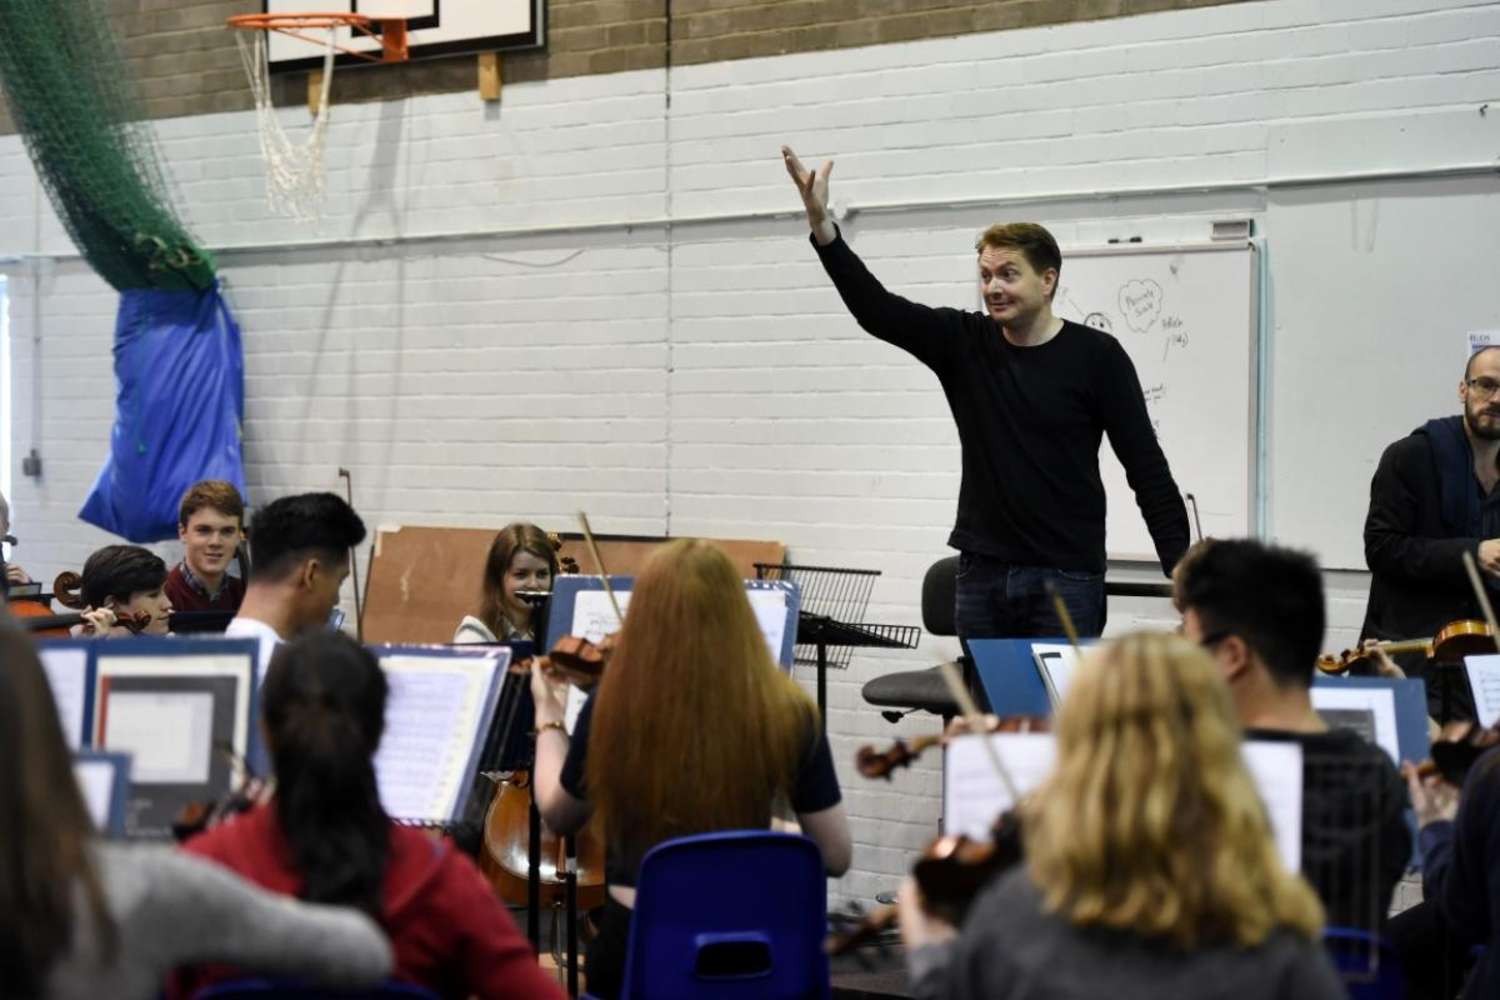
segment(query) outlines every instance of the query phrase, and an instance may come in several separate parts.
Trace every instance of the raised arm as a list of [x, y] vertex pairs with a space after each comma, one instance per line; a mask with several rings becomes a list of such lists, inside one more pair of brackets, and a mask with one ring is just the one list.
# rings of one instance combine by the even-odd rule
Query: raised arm
[[814, 171], [807, 170], [790, 147], [782, 146], [783, 162], [803, 201], [812, 235], [811, 239], [828, 274], [855, 321], [867, 332], [910, 353], [940, 374], [954, 356], [958, 337], [962, 335], [966, 314], [959, 310], [920, 305], [886, 290], [844, 240], [829, 211], [829, 177], [834, 163], [826, 161]]
[[1188, 546], [1190, 539], [1186, 507], [1152, 426], [1136, 371], [1123, 347], [1111, 339], [1106, 350], [1105, 359], [1098, 367], [1098, 390], [1101, 403], [1101, 418], [1112, 448], [1124, 469], [1140, 510], [1153, 540], [1163, 571], [1169, 576]]

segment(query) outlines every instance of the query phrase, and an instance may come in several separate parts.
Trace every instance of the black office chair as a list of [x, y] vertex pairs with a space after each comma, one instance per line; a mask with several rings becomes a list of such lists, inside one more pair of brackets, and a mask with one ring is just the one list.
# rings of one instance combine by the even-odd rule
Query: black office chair
[[[937, 666], [920, 670], [892, 672], [867, 682], [862, 689], [862, 697], [870, 704], [889, 709], [881, 714], [894, 723], [910, 711], [927, 711], [942, 717], [945, 722], [961, 714], [961, 709], [949, 692]], [[933, 635], [956, 636], [954, 612], [958, 555], [941, 558], [930, 566], [924, 578], [922, 590], [922, 616], [924, 628]], [[970, 680], [972, 669], [965, 655], [959, 659], [966, 683], [972, 691]]]

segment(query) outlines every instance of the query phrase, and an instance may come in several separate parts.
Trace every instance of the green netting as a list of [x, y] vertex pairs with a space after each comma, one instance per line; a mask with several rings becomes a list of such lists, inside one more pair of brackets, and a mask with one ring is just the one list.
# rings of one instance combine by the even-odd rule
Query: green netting
[[212, 258], [196, 244], [172, 209], [151, 127], [144, 119], [134, 85], [99, 0], [0, 0], [0, 81], [11, 114], [57, 212], [81, 252], [97, 272], [115, 288], [202, 289], [213, 285], [214, 269]]

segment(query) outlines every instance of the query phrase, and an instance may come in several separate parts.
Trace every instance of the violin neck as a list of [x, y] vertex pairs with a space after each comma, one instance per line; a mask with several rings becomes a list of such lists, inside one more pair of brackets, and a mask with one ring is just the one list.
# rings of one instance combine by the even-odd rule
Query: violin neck
[[1388, 654], [1397, 654], [1421, 652], [1429, 653], [1432, 647], [1432, 639], [1412, 639], [1398, 641], [1382, 642], [1379, 647]]

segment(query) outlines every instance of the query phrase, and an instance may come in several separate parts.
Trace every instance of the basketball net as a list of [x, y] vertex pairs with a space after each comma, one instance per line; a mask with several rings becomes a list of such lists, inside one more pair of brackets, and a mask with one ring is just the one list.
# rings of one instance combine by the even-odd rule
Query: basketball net
[[310, 130], [298, 142], [288, 136], [272, 102], [269, 66], [268, 30], [236, 31], [235, 37], [255, 101], [260, 142], [266, 173], [267, 203], [272, 212], [304, 221], [319, 220], [325, 189], [325, 174], [323, 156], [330, 110], [330, 90], [335, 58], [334, 28], [326, 28], [327, 38], [322, 74], [321, 98]]

